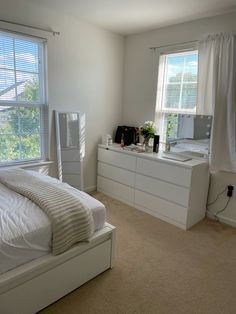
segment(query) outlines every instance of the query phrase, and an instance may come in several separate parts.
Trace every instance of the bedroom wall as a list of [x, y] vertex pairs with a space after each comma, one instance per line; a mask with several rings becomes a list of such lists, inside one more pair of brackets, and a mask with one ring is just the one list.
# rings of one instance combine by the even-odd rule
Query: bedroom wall
[[[199, 39], [202, 35], [214, 32], [236, 31], [236, 12], [214, 17], [176, 25], [125, 37], [125, 59], [124, 82], [123, 107], [123, 120], [124, 124], [140, 126], [145, 120], [154, 120], [155, 113], [157, 76], [157, 59], [155, 54], [148, 47], [160, 46], [177, 43], [181, 43]], [[211, 186], [209, 198], [211, 200], [229, 184], [234, 184], [236, 188], [236, 174], [219, 172], [212, 175]], [[225, 222], [230, 223], [236, 226], [236, 190], [226, 211], [222, 215]], [[223, 195], [220, 201], [210, 208], [214, 211], [220, 209], [224, 206], [226, 199]]]
[[[61, 15], [55, 11], [44, 8], [40, 3], [29, 3], [26, 1], [19, 0], [17, 1], [1, 1], [0, 6], [0, 19], [7, 19], [21, 23], [44, 27], [54, 29], [61, 32], [61, 36], [53, 36], [43, 32], [34, 31], [23, 27], [18, 27], [0, 22], [0, 26], [15, 30], [48, 38], [48, 88], [49, 118], [50, 123], [49, 130], [51, 153], [51, 159], [56, 161], [54, 124], [52, 112], [54, 110], [79, 111], [86, 115], [86, 139], [85, 174], [85, 188], [92, 189], [96, 187], [96, 159], [97, 143], [100, 142], [102, 134], [112, 133], [114, 128], [121, 120], [123, 64], [124, 41], [123, 37], [94, 26], [85, 22], [76, 20], [69, 16]], [[52, 173], [56, 175], [56, 164], [52, 169]]]

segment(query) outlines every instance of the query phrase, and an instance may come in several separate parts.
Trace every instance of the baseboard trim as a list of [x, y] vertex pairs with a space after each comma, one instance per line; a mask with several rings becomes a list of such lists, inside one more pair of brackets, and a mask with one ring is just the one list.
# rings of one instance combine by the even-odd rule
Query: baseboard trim
[[96, 186], [85, 187], [84, 190], [86, 192], [92, 192], [97, 190], [97, 186], [95, 185]]
[[236, 221], [233, 219], [226, 217], [222, 215], [218, 215], [218, 217], [220, 221], [221, 222], [229, 225], [235, 228], [236, 228]]
[[[235, 228], [236, 228], [236, 220], [233, 219], [225, 216], [223, 215], [219, 215], [217, 216], [219, 220], [219, 221], [223, 223], [231, 226]], [[217, 220], [216, 219], [216, 218], [213, 213], [212, 213], [208, 211], [207, 211], [206, 215], [211, 219]]]

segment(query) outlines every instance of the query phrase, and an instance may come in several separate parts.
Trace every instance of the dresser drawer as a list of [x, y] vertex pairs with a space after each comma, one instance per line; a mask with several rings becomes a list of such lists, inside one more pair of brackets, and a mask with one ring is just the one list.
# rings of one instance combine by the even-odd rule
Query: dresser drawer
[[98, 176], [97, 179], [98, 190], [105, 193], [112, 197], [116, 198], [121, 201], [122, 201], [131, 205], [134, 205], [134, 189], [130, 187], [124, 185], [111, 180], [100, 176]]
[[135, 196], [135, 206], [148, 209], [149, 209], [157, 218], [159, 214], [160, 219], [164, 219], [162, 218], [165, 217], [176, 222], [184, 225], [186, 224], [187, 216], [187, 208], [172, 203], [151, 195], [141, 191], [136, 191]]
[[128, 171], [121, 168], [115, 167], [108, 164], [102, 163], [103, 162], [98, 162], [98, 175], [105, 177], [118, 182], [129, 186], [134, 187], [135, 181], [135, 173], [133, 172]]
[[137, 173], [143, 174], [149, 176], [163, 180], [175, 184], [187, 187], [191, 187], [191, 169], [189, 169], [182, 167], [175, 166], [165, 162], [152, 161], [147, 159], [141, 158], [137, 158]]
[[153, 194], [156, 196], [163, 198], [171, 202], [174, 202], [183, 206], [188, 207], [189, 201], [190, 190], [187, 188], [175, 185], [162, 181], [149, 177], [138, 174], [136, 176], [136, 183], [135, 188], [140, 190], [146, 192]]
[[99, 148], [98, 151], [98, 160], [115, 166], [133, 171], [135, 171], [136, 167], [136, 158], [135, 156], [131, 156], [123, 153], [120, 153], [109, 150]]

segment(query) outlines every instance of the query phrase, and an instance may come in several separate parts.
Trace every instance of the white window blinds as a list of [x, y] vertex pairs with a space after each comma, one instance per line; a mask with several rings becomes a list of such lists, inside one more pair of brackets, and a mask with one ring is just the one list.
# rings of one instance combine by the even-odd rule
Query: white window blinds
[[45, 136], [47, 128], [47, 111], [45, 99], [45, 69], [44, 64], [45, 42], [34, 38], [24, 37], [9, 33], [0, 32], [0, 164], [7, 163], [35, 160], [40, 160], [45, 158], [47, 142]]

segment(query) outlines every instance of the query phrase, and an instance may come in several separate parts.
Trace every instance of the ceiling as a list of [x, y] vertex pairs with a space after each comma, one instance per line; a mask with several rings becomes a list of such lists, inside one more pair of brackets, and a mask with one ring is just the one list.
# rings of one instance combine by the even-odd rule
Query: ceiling
[[[153, 29], [206, 17], [212, 16], [236, 10], [236, 0], [161, 0], [65, 0], [40, 0], [40, 4], [44, 5], [60, 12], [82, 19], [106, 29], [125, 35], [131, 34]], [[31, 2], [37, 2], [37, 0], [27, 0]]]

